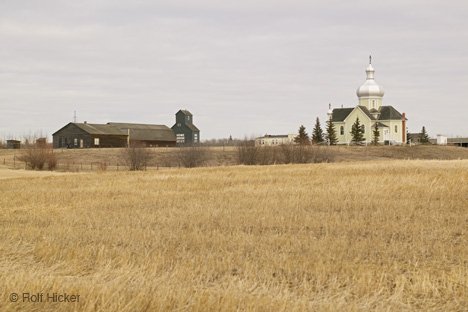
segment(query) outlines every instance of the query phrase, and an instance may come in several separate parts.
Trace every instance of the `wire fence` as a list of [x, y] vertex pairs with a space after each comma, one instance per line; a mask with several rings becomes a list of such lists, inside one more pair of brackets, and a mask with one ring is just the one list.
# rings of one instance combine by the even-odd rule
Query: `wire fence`
[[[54, 169], [54, 171], [75, 172], [107, 171], [129, 171], [129, 166], [124, 163], [118, 162], [103, 161], [99, 162], [98, 161], [92, 162], [79, 162], [72, 161], [68, 162], [59, 162]], [[9, 169], [30, 169], [27, 163], [21, 160], [16, 156], [9, 158], [2, 158], [0, 164]], [[150, 166], [145, 166], [143, 170], [158, 170], [161, 168], [176, 168], [180, 166], [168, 166], [152, 165]], [[43, 170], [48, 170], [46, 163]]]

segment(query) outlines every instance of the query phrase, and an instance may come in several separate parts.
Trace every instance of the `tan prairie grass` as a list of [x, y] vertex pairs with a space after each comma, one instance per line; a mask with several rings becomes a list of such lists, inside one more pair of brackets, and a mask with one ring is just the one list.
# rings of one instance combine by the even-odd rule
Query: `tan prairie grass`
[[[368, 161], [379, 160], [387, 161], [391, 159], [429, 159], [449, 160], [468, 159], [468, 148], [449, 146], [423, 145], [408, 146], [314, 146], [322, 156], [327, 156], [330, 162]], [[123, 170], [125, 166], [125, 160], [123, 148], [85, 148], [87, 149], [54, 149], [58, 164], [57, 171], [97, 171], [104, 163], [108, 170]], [[206, 162], [201, 166], [226, 166], [238, 164], [238, 150], [236, 146], [214, 147], [205, 147], [201, 147], [206, 153]], [[149, 157], [147, 168], [174, 167], [184, 166], [179, 159], [180, 148], [164, 148], [148, 148]], [[10, 168], [25, 168], [24, 163], [18, 160], [25, 150], [0, 149], [0, 166], [4, 164]], [[281, 158], [282, 148], [278, 146], [275, 151]], [[16, 156], [16, 164], [13, 163]]]
[[[467, 311], [468, 305], [468, 161], [395, 161], [301, 165], [226, 167], [135, 172], [71, 173], [57, 176], [0, 179], [0, 249], [1, 311], [253, 311]], [[12, 292], [80, 294], [79, 303], [52, 303], [10, 302], [9, 297]]]

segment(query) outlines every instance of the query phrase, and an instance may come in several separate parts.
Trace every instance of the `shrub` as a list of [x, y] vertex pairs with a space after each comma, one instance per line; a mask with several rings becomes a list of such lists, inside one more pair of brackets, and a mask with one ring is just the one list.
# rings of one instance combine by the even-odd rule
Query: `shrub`
[[126, 148], [122, 151], [122, 156], [123, 160], [129, 168], [129, 170], [133, 171], [138, 170], [145, 170], [151, 155], [150, 156], [150, 151], [141, 145], [132, 143], [130, 147]]
[[319, 146], [290, 145], [282, 145], [281, 148], [284, 163], [315, 163], [328, 162], [332, 161], [332, 153], [330, 153], [329, 147]]
[[58, 164], [57, 158], [56, 157], [54, 153], [50, 153], [48, 158], [47, 161], [48, 166], [48, 170], [50, 170], [52, 171], [56, 169]]
[[192, 168], [201, 166], [206, 163], [208, 159], [208, 155], [207, 150], [201, 147], [197, 146], [191, 146], [187, 147], [181, 147], [177, 153], [177, 157], [179, 164], [187, 168]]
[[255, 146], [255, 142], [251, 140], [244, 140], [237, 145], [237, 150], [238, 162], [239, 164], [250, 165], [256, 165], [257, 155], [259, 151], [259, 147]]
[[54, 153], [53, 154], [53, 150], [50, 146], [43, 144], [35, 144], [31, 145], [26, 145], [18, 159], [26, 163], [27, 168], [34, 170], [43, 170], [46, 164], [49, 170], [55, 170], [57, 166], [57, 159]]

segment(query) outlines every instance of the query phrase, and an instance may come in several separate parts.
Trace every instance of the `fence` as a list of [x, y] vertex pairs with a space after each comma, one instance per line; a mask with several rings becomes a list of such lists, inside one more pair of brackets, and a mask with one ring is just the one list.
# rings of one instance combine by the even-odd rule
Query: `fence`
[[[74, 172], [78, 172], [103, 171], [128, 171], [128, 167], [126, 164], [117, 162], [59, 162], [56, 167], [54, 171]], [[28, 166], [26, 162], [19, 160], [17, 156], [14, 156], [10, 158], [5, 157], [1, 159], [1, 164], [5, 167], [9, 169], [28, 169]], [[144, 170], [158, 170], [162, 166], [157, 165], [155, 166], [147, 166]]]

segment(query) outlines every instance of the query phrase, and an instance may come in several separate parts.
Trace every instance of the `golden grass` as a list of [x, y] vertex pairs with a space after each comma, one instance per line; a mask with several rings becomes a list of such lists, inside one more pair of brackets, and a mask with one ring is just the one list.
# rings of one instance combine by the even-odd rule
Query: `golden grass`
[[[226, 167], [135, 172], [106, 172], [0, 180], [0, 249], [1, 311], [162, 311], [169, 310], [224, 311], [246, 310], [261, 311], [355, 311], [368, 310], [391, 311], [419, 310], [430, 311], [462, 311], [468, 308], [468, 160], [455, 161], [398, 161], [252, 167]], [[13, 292], [80, 294], [80, 303], [10, 303], [8, 297]]]
[[[450, 146], [422, 145], [410, 146], [405, 145], [401, 146], [318, 146], [319, 153], [331, 162], [370, 161], [397, 159], [426, 159], [451, 160], [468, 159], [468, 148]], [[125, 170], [124, 148], [90, 148], [88, 149], [55, 149], [54, 152], [57, 157], [58, 163], [57, 170], [67, 172], [90, 171], [100, 170], [102, 163], [110, 171]], [[207, 159], [204, 166], [229, 166], [238, 164], [238, 152], [236, 147], [232, 146], [223, 147], [204, 147]], [[176, 167], [181, 166], [178, 155], [180, 148], [147, 148], [150, 156], [147, 168]], [[25, 164], [17, 159], [25, 152], [22, 150], [0, 149], [0, 166], [4, 165], [9, 168], [25, 168]], [[281, 154], [281, 147], [276, 147], [277, 153]], [[16, 156], [16, 162], [13, 161]]]

